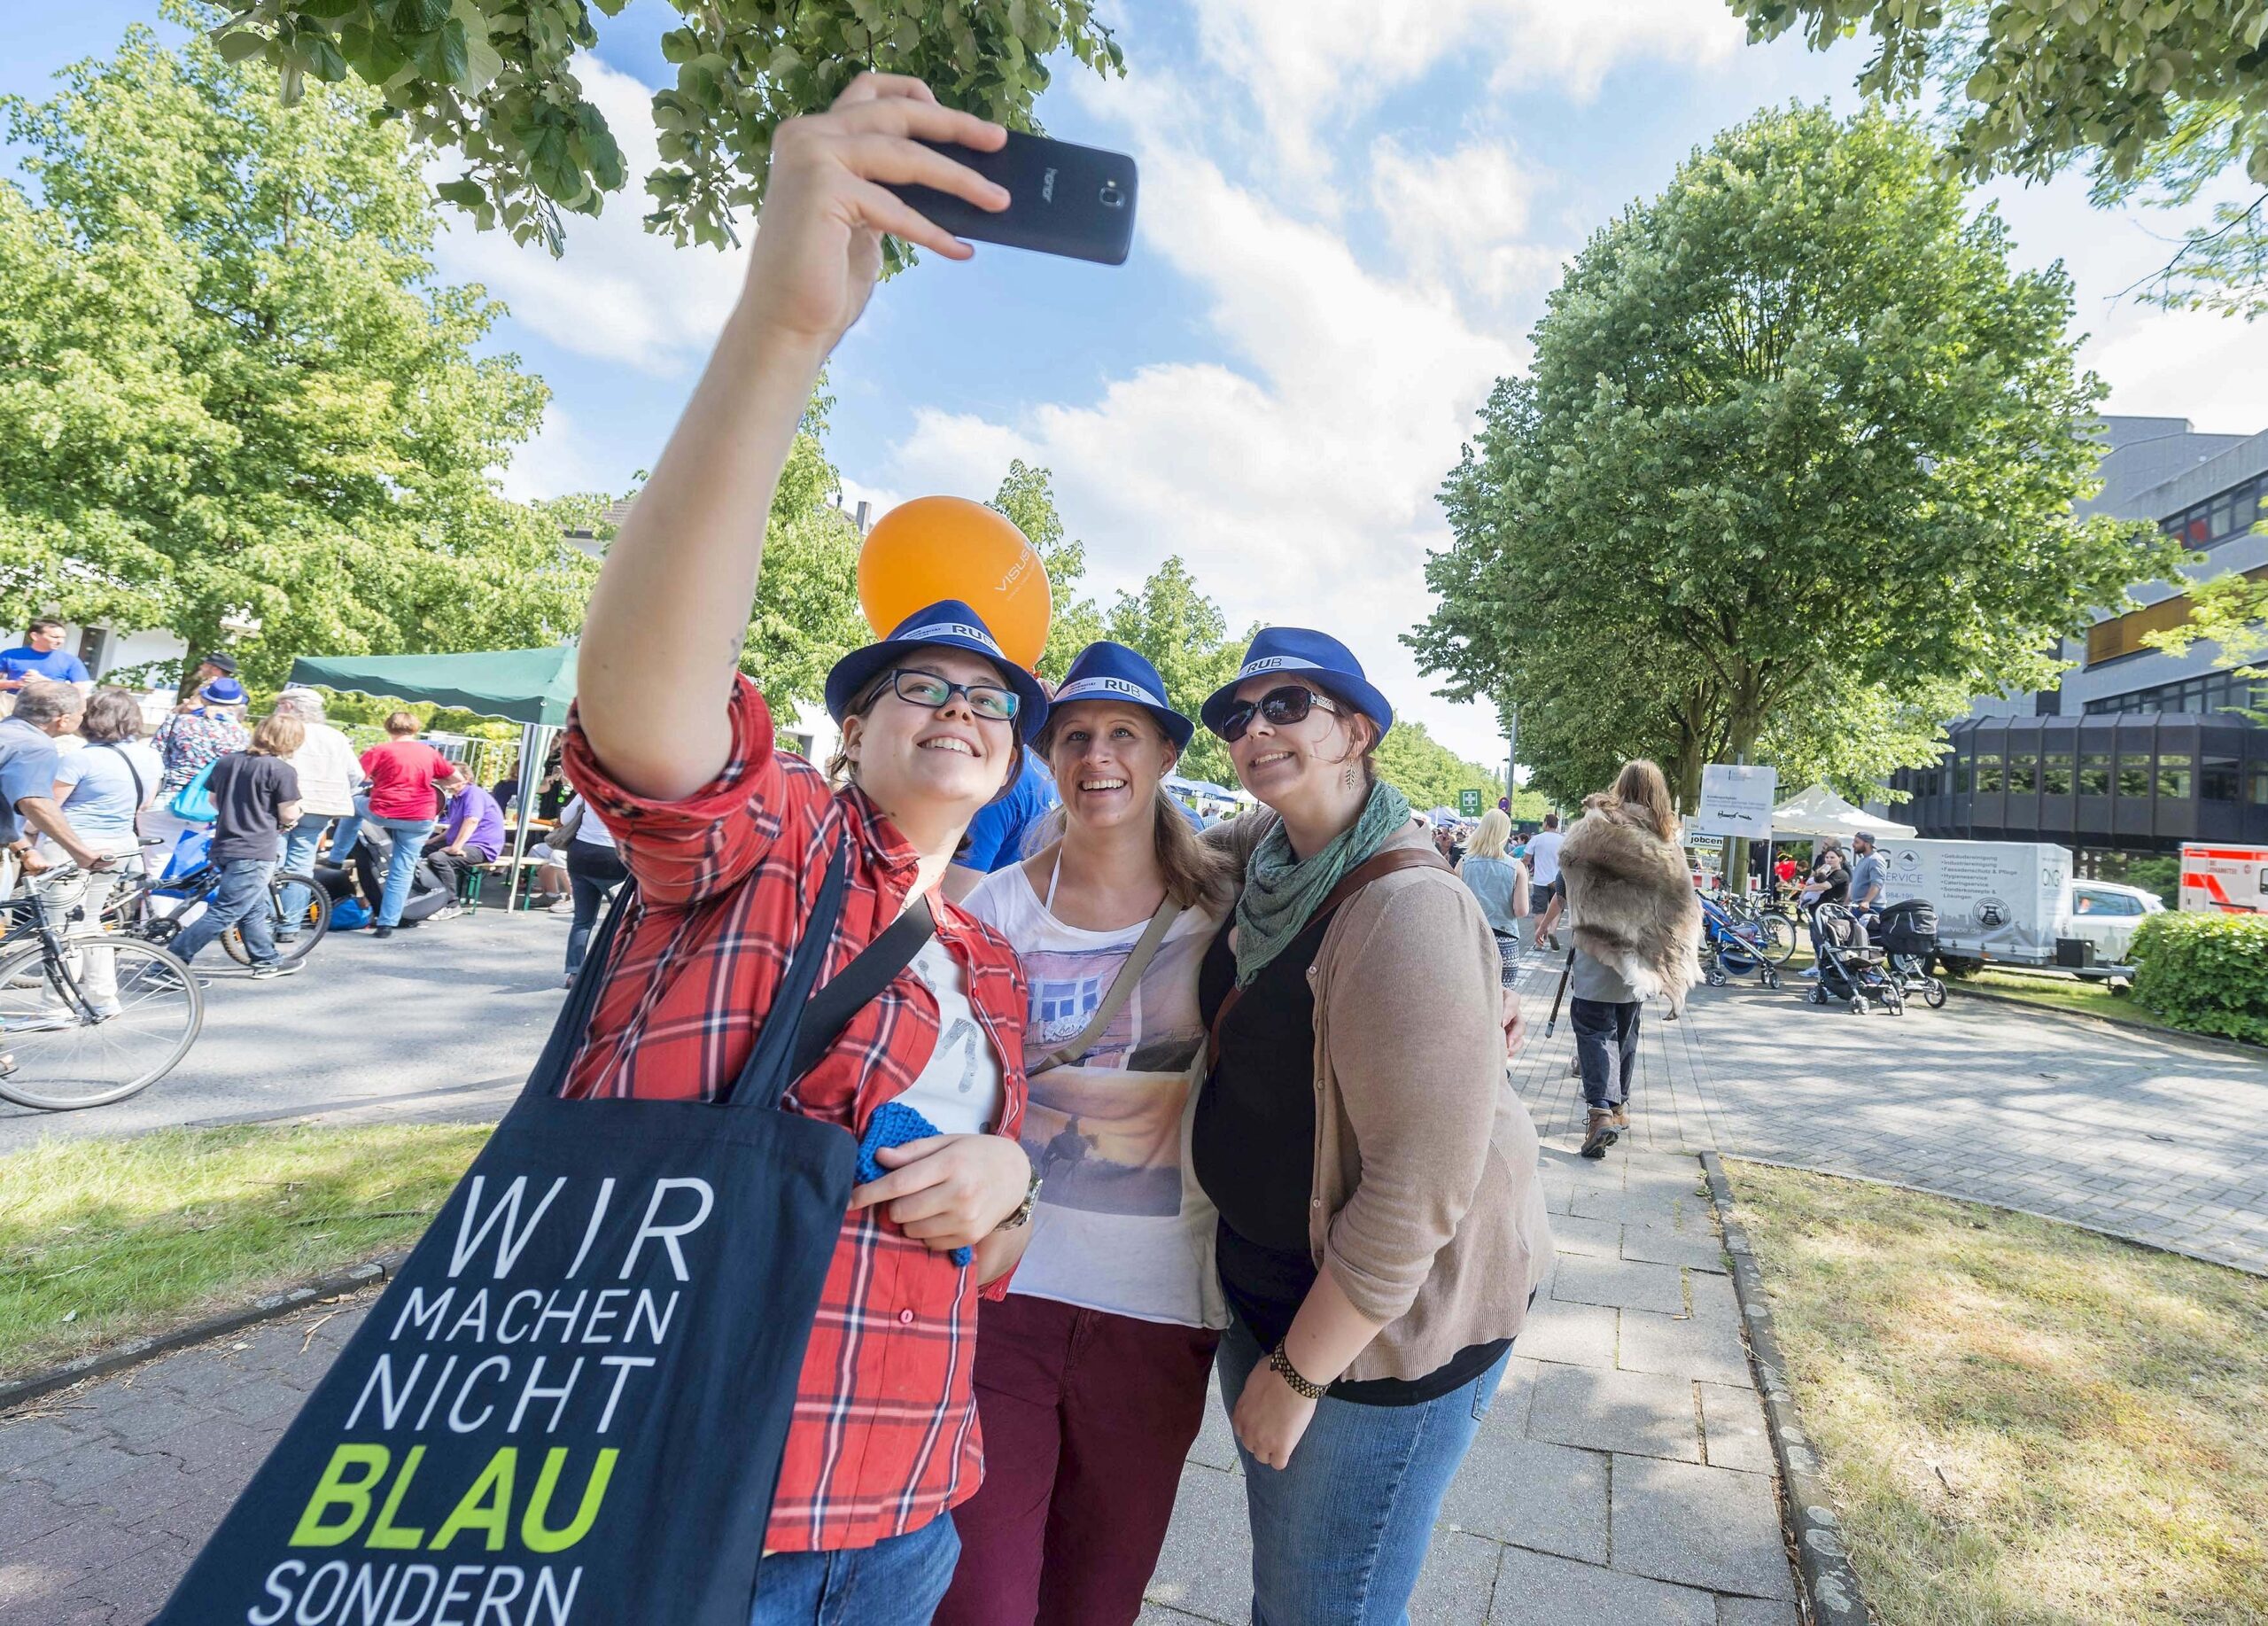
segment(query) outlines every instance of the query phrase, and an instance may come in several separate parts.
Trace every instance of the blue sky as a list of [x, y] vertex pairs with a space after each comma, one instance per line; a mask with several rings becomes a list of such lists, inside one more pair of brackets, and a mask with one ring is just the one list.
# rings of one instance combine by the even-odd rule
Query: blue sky
[[[1040, 111], [1052, 134], [1135, 152], [1143, 168], [1141, 218], [1131, 263], [1115, 270], [982, 247], [970, 266], [932, 261], [885, 286], [835, 358], [832, 451], [853, 494], [888, 502], [931, 491], [987, 497], [1015, 455], [1052, 467], [1068, 525], [1090, 545], [1090, 589], [1105, 596], [1180, 552], [1239, 626], [1256, 619], [1322, 626], [1350, 642], [1397, 704], [1470, 756], [1495, 758], [1493, 717], [1433, 697], [1395, 638], [1426, 611], [1422, 561], [1447, 535], [1433, 496], [1494, 378], [1525, 364], [1525, 336], [1566, 256], [1625, 203], [1657, 192], [1688, 151], [1763, 104], [1827, 97], [1851, 107], [1862, 46], [1810, 55], [1793, 41], [1751, 48], [1720, 0], [1208, 0], [1104, 6], [1127, 49], [1129, 74], [1106, 82], [1064, 61]], [[494, 235], [452, 230], [439, 255], [445, 277], [484, 283], [513, 309], [499, 338], [555, 391], [545, 430], [502, 476], [517, 495], [622, 486], [656, 455], [740, 281], [738, 257], [672, 247], [641, 231], [636, 183], [597, 221], [576, 221], [560, 261]], [[2140, 308], [2117, 295], [2163, 260], [2171, 221], [2090, 212], [2078, 184], [1994, 189], [2026, 263], [2063, 260], [2077, 280], [2086, 359], [2110, 384], [2113, 410], [2188, 416], [2216, 432], [2268, 429], [2268, 326]], [[610, 22], [584, 76], [641, 175], [653, 155], [646, 98], [672, 76], [654, 43], [675, 15], [661, 0], [639, 0]], [[38, 97], [62, 63], [107, 49], [155, 0], [84, 0], [14, 19], [0, 89]]]

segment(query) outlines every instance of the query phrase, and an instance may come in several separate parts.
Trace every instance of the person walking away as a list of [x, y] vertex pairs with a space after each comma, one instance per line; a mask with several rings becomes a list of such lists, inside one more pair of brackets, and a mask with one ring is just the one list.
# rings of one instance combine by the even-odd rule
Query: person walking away
[[572, 912], [566, 953], [565, 978], [571, 983], [581, 968], [590, 937], [605, 898], [630, 875], [619, 855], [617, 841], [602, 817], [579, 796], [570, 802], [552, 832], [553, 843], [563, 849]]
[[413, 713], [397, 710], [384, 720], [387, 741], [363, 752], [359, 765], [369, 782], [366, 813], [333, 843], [333, 862], [351, 852], [361, 832], [373, 825], [390, 833], [392, 850], [379, 898], [374, 905], [373, 937], [389, 938], [400, 924], [427, 837], [437, 823], [437, 788], [455, 774], [455, 766], [436, 748], [416, 738], [422, 727]]
[[458, 908], [465, 877], [475, 869], [494, 862], [503, 848], [505, 828], [503, 811], [494, 797], [460, 766], [442, 788], [448, 797], [440, 828], [426, 843], [425, 858], [440, 875], [451, 899], [441, 918]]
[[1166, 1535], [1184, 1459], [1200, 1424], [1223, 1310], [1210, 1261], [1216, 1213], [1185, 1166], [1183, 1128], [1204, 1033], [1198, 1006], [1198, 965], [1231, 900], [1226, 852], [1200, 840], [1162, 786], [1193, 732], [1149, 660], [1128, 646], [1102, 641], [1073, 659], [1036, 743], [1064, 798], [1052, 841], [1021, 863], [991, 873], [965, 906], [1015, 946], [1031, 989], [1023, 1049], [1031, 1090], [1021, 1140], [1042, 1184], [1031, 1225], [984, 1246], [1019, 1259], [1008, 1296], [981, 1308], [975, 1381], [988, 1446], [985, 1482], [953, 1515], [963, 1549], [938, 1626], [1132, 1626]]
[[1254, 638], [1238, 676], [1207, 699], [1200, 715], [1228, 747], [1241, 784], [1267, 808], [1231, 826], [1243, 844], [1243, 892], [1200, 969], [1200, 1007], [1213, 1036], [1211, 1068], [1192, 1122], [1192, 1165], [1218, 1210], [1217, 1269], [1231, 1317], [1217, 1359], [1222, 1392], [1239, 1444], [1253, 1539], [1254, 1621], [1292, 1622], [1402, 1621], [1447, 1489], [1477, 1433], [1551, 1255], [1534, 1124], [1506, 1080], [1500, 955], [1475, 898], [1441, 861], [1400, 792], [1377, 777], [1372, 756], [1394, 714], [1343, 643], [1315, 630], [1271, 626]]
[[233, 676], [219, 675], [203, 683], [191, 701], [183, 704], [159, 726], [151, 741], [165, 764], [159, 795], [141, 822], [145, 840], [145, 862], [154, 875], [167, 874], [183, 833], [206, 827], [180, 818], [171, 811], [172, 798], [222, 755], [247, 748], [251, 735], [243, 720], [248, 696]]
[[[282, 873], [313, 875], [323, 836], [343, 821], [358, 820], [353, 791], [362, 777], [358, 758], [346, 733], [327, 723], [325, 704], [318, 690], [290, 687], [277, 696], [276, 710], [299, 718], [304, 727], [302, 744], [287, 758], [300, 782], [302, 815], [286, 834], [280, 866]], [[279, 942], [296, 936], [309, 900], [306, 886], [287, 886], [282, 898]]]
[[1511, 987], [1516, 983], [1520, 948], [1518, 921], [1530, 914], [1531, 887], [1526, 870], [1507, 851], [1511, 828], [1509, 816], [1499, 809], [1491, 809], [1480, 820], [1471, 849], [1458, 867], [1458, 874], [1479, 903], [1497, 944], [1502, 986]]
[[0, 696], [19, 694], [27, 681], [44, 681], [76, 685], [83, 697], [91, 687], [91, 675], [81, 658], [66, 647], [66, 629], [64, 622], [50, 618], [38, 618], [28, 623], [25, 644], [0, 651]]
[[1557, 952], [1561, 946], [1555, 930], [1564, 907], [1565, 895], [1560, 883], [1560, 852], [1565, 837], [1557, 813], [1547, 813], [1542, 819], [1542, 829], [1528, 842], [1526, 856], [1531, 870], [1534, 899], [1540, 901], [1544, 910], [1536, 930], [1536, 943]]
[[[88, 872], [75, 899], [82, 915], [74, 934], [100, 939], [102, 913], [120, 880], [139, 861], [141, 848], [137, 815], [158, 796], [163, 765], [156, 751], [139, 738], [144, 725], [139, 700], [127, 689], [103, 687], [89, 696], [77, 730], [89, 748], [59, 758], [51, 797], [84, 845], [113, 862]], [[101, 1014], [118, 1012], [114, 953], [92, 943], [85, 949], [76, 974], [89, 1003]]]
[[[964, 602], [930, 603], [829, 671], [825, 703], [843, 731], [837, 783], [777, 746], [773, 721], [757, 685], [735, 668], [762, 561], [765, 517], [820, 368], [872, 292], [886, 232], [951, 261], [972, 252], [878, 183], [913, 181], [997, 210], [1007, 193], [947, 156], [956, 145], [998, 150], [1002, 128], [940, 106], [919, 81], [864, 73], [824, 113], [786, 121], [773, 142], [764, 222], [749, 256], [748, 281], [692, 400], [602, 566], [579, 644], [580, 696], [566, 732], [568, 776], [615, 836], [639, 895], [610, 950], [595, 1009], [562, 1096], [703, 1100], [734, 1085], [829, 870], [845, 866], [841, 916], [825, 940], [821, 988], [913, 906], [931, 915], [943, 961], [899, 971], [799, 1079], [762, 1081], [787, 1109], [862, 1135], [884, 1106], [902, 1104], [940, 1132], [875, 1154], [887, 1173], [851, 1192], [810, 1336], [756, 1574], [750, 1626], [921, 1626], [946, 1589], [958, 1552], [951, 1510], [974, 1492], [983, 1470], [983, 1432], [969, 1381], [980, 1272], [951, 1254], [1029, 1215], [1032, 1171], [1018, 1140], [1025, 1101], [1021, 1033], [1029, 992], [1010, 945], [936, 891], [971, 819], [1021, 771], [1024, 732], [1045, 726], [1047, 698]], [[752, 1262], [744, 1290], [763, 1292], [762, 1262]]]
[[215, 763], [208, 785], [217, 814], [208, 861], [219, 869], [221, 880], [201, 913], [166, 945], [185, 969], [203, 949], [232, 926], [238, 929], [257, 980], [298, 972], [300, 962], [278, 961], [269, 886], [283, 845], [284, 832], [295, 825], [302, 811], [297, 774], [286, 759], [304, 742], [305, 726], [296, 715], [277, 712], [260, 722], [245, 751], [229, 753]]
[[1588, 1111], [1581, 1155], [1598, 1159], [1628, 1125], [1627, 1105], [1638, 1053], [1641, 1001], [1658, 994], [1668, 998], [1673, 1020], [1681, 1013], [1686, 991], [1698, 979], [1702, 914], [1679, 839], [1678, 822], [1665, 777], [1657, 765], [1642, 758], [1624, 764], [1611, 790], [1585, 799], [1584, 812], [1557, 853], [1575, 949], [1569, 977], [1570, 1014]]

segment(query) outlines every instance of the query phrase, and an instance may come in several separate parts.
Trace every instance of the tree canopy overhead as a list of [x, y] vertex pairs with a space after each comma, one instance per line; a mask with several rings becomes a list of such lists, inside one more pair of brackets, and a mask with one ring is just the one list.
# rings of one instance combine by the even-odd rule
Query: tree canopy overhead
[[294, 655], [500, 648], [555, 641], [579, 627], [592, 569], [542, 514], [501, 497], [490, 476], [538, 426], [548, 392], [510, 355], [475, 354], [503, 310], [479, 289], [431, 280], [434, 209], [401, 129], [369, 122], [367, 94], [320, 88], [292, 107], [198, 36], [173, 51], [136, 26], [113, 57], [74, 65], [50, 101], [0, 100], [27, 184], [0, 180], [0, 621], [49, 611], [120, 628], [167, 627], [198, 650], [219, 647], [224, 620], [261, 626], [239, 652], [253, 681], [277, 679]]
[[2191, 204], [2215, 184], [2241, 176], [2260, 191], [2246, 200], [2217, 205], [2215, 224], [2190, 230], [2150, 290], [2158, 300], [2257, 315], [2268, 307], [2268, 6], [2258, 0], [1728, 0], [1759, 40], [1799, 27], [1815, 50], [1868, 28], [1880, 46], [1859, 81], [1862, 89], [1894, 99], [1912, 97], [1934, 82], [1947, 158], [1959, 173], [1978, 181], [1999, 174], [2040, 180], [2076, 163], [2089, 168], [2100, 205], [2136, 198], [2169, 207]]
[[1841, 125], [1822, 107], [1763, 113], [1691, 156], [1659, 198], [1632, 208], [1590, 239], [1534, 329], [1532, 373], [1500, 382], [1442, 495], [1455, 541], [1427, 567], [1440, 606], [1410, 641], [1456, 697], [1507, 697], [1520, 703], [1523, 751], [1543, 788], [1565, 798], [1598, 785], [1612, 759], [1657, 754], [1691, 805], [1704, 763], [1750, 755], [1860, 777], [1932, 755], [1936, 722], [1971, 694], [2046, 681], [2054, 665], [2042, 651], [2139, 578], [2171, 569], [2173, 550], [2148, 525], [2071, 515], [2094, 480], [2097, 380], [2076, 368], [2067, 277], [2012, 269], [2003, 226], [1990, 210], [1973, 214], [1918, 131], [1876, 112]]
[[[773, 133], [783, 120], [827, 105], [857, 73], [870, 68], [921, 77], [946, 104], [1018, 128], [1032, 128], [1032, 103], [1051, 78], [1043, 59], [1060, 47], [1096, 72], [1122, 72], [1122, 51], [1088, 0], [668, 0], [684, 20], [661, 41], [678, 77], [652, 100], [662, 164], [642, 183], [654, 205], [646, 222], [678, 240], [721, 245], [733, 239], [735, 214], [759, 203]], [[220, 48], [229, 60], [263, 64], [291, 101], [309, 81], [366, 84], [417, 141], [462, 153], [465, 170], [439, 191], [485, 228], [501, 222], [518, 239], [561, 246], [560, 211], [594, 214], [628, 180], [617, 139], [574, 74], [575, 58], [600, 43], [586, 0], [221, 0]], [[619, 15], [629, 0], [594, 0], [605, 17]]]

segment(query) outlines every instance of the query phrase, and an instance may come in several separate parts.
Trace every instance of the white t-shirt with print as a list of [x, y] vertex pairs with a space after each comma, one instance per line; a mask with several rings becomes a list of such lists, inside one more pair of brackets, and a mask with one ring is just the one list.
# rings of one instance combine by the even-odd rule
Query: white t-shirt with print
[[967, 998], [965, 972], [933, 935], [915, 955], [910, 968], [936, 998], [939, 1009], [939, 1039], [929, 1061], [897, 1101], [918, 1112], [942, 1134], [988, 1133], [999, 1119], [1006, 1098], [1000, 1068]]
[[1205, 1033], [1198, 1007], [1198, 967], [1221, 917], [1198, 909], [1182, 912], [1134, 991], [1096, 1044], [1071, 1064], [1049, 1067], [1049, 1054], [1082, 1032], [1148, 925], [1146, 920], [1111, 932], [1069, 927], [1052, 914], [1017, 863], [988, 876], [961, 906], [1001, 932], [1019, 953], [1031, 991], [1024, 1049], [1030, 1090], [1020, 1140], [1043, 1180], [1029, 1242], [1009, 1290], [1151, 1321], [1216, 1326], [1225, 1324], [1211, 1258], [1216, 1214], [1189, 1171], [1185, 1124]]

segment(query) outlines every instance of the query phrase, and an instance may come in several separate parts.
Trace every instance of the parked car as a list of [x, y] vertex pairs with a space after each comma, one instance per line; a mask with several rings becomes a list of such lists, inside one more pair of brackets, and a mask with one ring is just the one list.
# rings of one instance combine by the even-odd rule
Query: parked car
[[2097, 963], [2124, 963], [2136, 931], [2147, 915], [2164, 911], [2165, 905], [2156, 894], [2135, 886], [2090, 880], [2073, 880], [2069, 911], [2058, 923], [2058, 936], [2084, 938], [2093, 943]]

